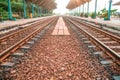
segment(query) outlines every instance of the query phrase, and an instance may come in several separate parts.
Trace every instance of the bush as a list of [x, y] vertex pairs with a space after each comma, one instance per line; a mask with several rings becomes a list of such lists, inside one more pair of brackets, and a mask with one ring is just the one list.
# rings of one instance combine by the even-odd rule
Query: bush
[[0, 17], [3, 21], [4, 20], [8, 19], [8, 12], [6, 11], [1, 7], [0, 10]]
[[95, 13], [93, 13], [95, 12], [91, 13], [90, 17], [91, 15], [91, 19], [92, 17], [94, 20], [95, 16]]
[[80, 17], [84, 17], [84, 13], [82, 13], [81, 12]]
[[86, 17], [87, 19], [88, 16], [87, 12], [86, 14], [85, 12], [84, 17]]

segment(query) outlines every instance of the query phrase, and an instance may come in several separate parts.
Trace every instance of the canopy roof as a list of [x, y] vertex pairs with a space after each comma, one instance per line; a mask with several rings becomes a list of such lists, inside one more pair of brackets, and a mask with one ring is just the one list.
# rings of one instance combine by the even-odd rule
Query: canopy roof
[[39, 5], [40, 6], [45, 9], [51, 10], [55, 9], [57, 4], [56, 5], [55, 0], [26, 0], [24, 1], [28, 2]]
[[112, 5], [120, 5], [120, 1], [114, 4]]
[[73, 9], [81, 5], [86, 3], [87, 2], [92, 1], [90, 0], [70, 0], [70, 2], [68, 4], [66, 8], [71, 9]]

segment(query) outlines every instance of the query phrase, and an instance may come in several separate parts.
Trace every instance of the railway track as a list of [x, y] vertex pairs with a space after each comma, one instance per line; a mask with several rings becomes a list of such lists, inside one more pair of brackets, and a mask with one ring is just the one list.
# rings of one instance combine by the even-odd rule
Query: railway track
[[35, 24], [33, 24], [29, 26], [17, 31], [7, 35], [0, 38], [0, 52], [2, 52], [2, 51], [7, 49], [9, 47], [17, 42], [26, 36], [40, 27], [40, 25], [45, 24], [43, 23], [50, 20], [49, 18], [48, 20], [44, 20], [40, 22], [38, 22]]
[[114, 61], [118, 60], [119, 61], [116, 62], [120, 64], [119, 60], [120, 61], [120, 37], [116, 36], [112, 34], [109, 34], [109, 33], [95, 27], [88, 26], [86, 23], [86, 25], [81, 23], [81, 22], [76, 19], [71, 18], [67, 18], [70, 22], [76, 26], [82, 33], [86, 35], [86, 38], [87, 36], [89, 40], [90, 40], [97, 46], [107, 53], [107, 55], [109, 55], [113, 60]]
[[33, 26], [33, 27], [37, 25], [41, 24], [46, 20], [51, 18], [49, 16], [48, 18], [44, 18], [31, 23], [22, 25], [18, 25], [15, 27], [8, 29], [6, 29], [0, 30], [0, 39], [2, 37], [10, 34], [18, 31], [22, 29], [27, 28], [31, 26]]
[[[25, 44], [27, 43], [25, 42], [27, 42], [34, 37], [39, 33], [41, 33], [39, 32], [45, 28], [45, 27], [54, 24], [57, 19], [57, 17], [54, 17], [47, 20], [41, 22], [43, 23], [39, 23], [29, 27], [27, 27], [21, 30], [11, 34], [3, 37], [1, 39], [0, 37], [1, 46], [0, 47], [4, 46], [2, 45], [7, 46], [6, 48], [1, 50], [0, 55], [0, 60], [1, 64], [3, 60], [4, 60], [13, 53]], [[17, 39], [18, 37], [19, 39], [20, 40]], [[11, 43], [10, 45], [8, 44]], [[13, 44], [12, 42], [13, 40]], [[20, 37], [22, 38], [19, 38]]]
[[[88, 47], [89, 52], [88, 53], [93, 56], [90, 57], [97, 58], [101, 65], [102, 64], [104, 66], [105, 70], [107, 70], [108, 74], [109, 74], [109, 78], [110, 78], [110, 80], [113, 80], [113, 78], [120, 75], [120, 54], [119, 54], [119, 51], [120, 50], [118, 46], [120, 46], [119, 39], [120, 39], [118, 36], [115, 35], [115, 36], [113, 34], [110, 34], [106, 32], [104, 33], [104, 31], [98, 29], [99, 28], [91, 29], [91, 28], [94, 28], [94, 27], [89, 27], [89, 26], [83, 25], [79, 21], [75, 20], [73, 18], [70, 17], [64, 17], [64, 20], [65, 20], [66, 24], [68, 24], [77, 34], [80, 39], [81, 40], [84, 42], [85, 45]], [[111, 46], [116, 46], [114, 48], [111, 48]], [[96, 31], [95, 29], [97, 29]], [[110, 35], [112, 35], [111, 37]], [[114, 36], [113, 38], [112, 36]], [[114, 37], [116, 38], [114, 39]], [[108, 35], [107, 34], [108, 34]], [[118, 39], [117, 38], [118, 38]]]

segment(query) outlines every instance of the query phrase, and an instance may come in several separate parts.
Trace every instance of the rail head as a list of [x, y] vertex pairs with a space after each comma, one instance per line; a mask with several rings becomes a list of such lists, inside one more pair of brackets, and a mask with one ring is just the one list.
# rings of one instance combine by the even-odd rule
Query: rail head
[[[40, 28], [36, 30], [21, 40], [12, 46], [7, 49], [1, 53], [0, 54], [0, 62], [1, 62], [9, 56], [11, 55], [9, 54], [11, 54], [21, 47], [21, 46], [25, 44], [25, 42], [31, 39], [31, 37], [35, 36], [35, 34], [37, 34], [40, 30], [41, 32], [41, 28]], [[54, 20], [55, 19], [52, 19], [48, 22], [46, 22], [48, 23], [43, 26], [48, 26], [48, 25], [53, 24]], [[43, 28], [45, 27], [41, 27]]]
[[[97, 43], [99, 44], [97, 45], [99, 45], [105, 49], [109, 54], [108, 55], [112, 57], [113, 60], [114, 59], [115, 60], [116, 59], [120, 61], [120, 55], [111, 49], [103, 43], [89, 33], [83, 29], [78, 26], [80, 25], [75, 24], [72, 20], [68, 19], [71, 23], [77, 27], [87, 35]], [[113, 56], [115, 57], [113, 58], [112, 56]]]
[[[99, 31], [102, 33], [104, 33], [109, 36], [113, 38], [115, 40], [120, 43], [120, 37], [112, 34], [112, 33], [107, 32], [96, 27], [92, 27], [93, 25], [86, 23], [83, 19], [82, 22], [85, 22], [80, 24], [82, 24], [86, 25], [90, 27]], [[76, 21], [80, 23], [77, 19]], [[71, 19], [71, 18], [70, 17], [70, 19]], [[74, 18], [74, 20], [75, 20], [75, 19]]]

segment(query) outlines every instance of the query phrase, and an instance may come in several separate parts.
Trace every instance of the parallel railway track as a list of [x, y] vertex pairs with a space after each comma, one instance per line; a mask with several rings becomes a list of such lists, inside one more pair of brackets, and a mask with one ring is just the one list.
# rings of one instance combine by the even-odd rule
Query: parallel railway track
[[[12, 38], [12, 40], [15, 40], [16, 39], [15, 36], [19, 37], [19, 33], [21, 36], [25, 36], [21, 38], [20, 39], [15, 41], [14, 44], [12, 44], [7, 47], [3, 50], [1, 51], [0, 56], [0, 62], [2, 62], [4, 60], [13, 53], [21, 47], [28, 41], [35, 36], [42, 30], [46, 27], [46, 26], [51, 25], [54, 23], [55, 23], [55, 22], [57, 19], [57, 17], [52, 17], [54, 18], [51, 18], [47, 20], [42, 22], [42, 24], [40, 23], [36, 24], [33, 26], [27, 27], [24, 29], [17, 32], [11, 34], [7, 36], [0, 38], [1, 45], [2, 43], [6, 43], [3, 45], [8, 45]], [[25, 35], [26, 30], [27, 32], [30, 31], [29, 33]], [[35, 29], [32, 29], [33, 28]]]
[[10, 34], [18, 31], [22, 29], [29, 28], [27, 27], [33, 26], [33, 27], [37, 25], [41, 24], [46, 20], [51, 18], [49, 16], [48, 18], [44, 18], [33, 22], [28, 24], [21, 25], [17, 25], [14, 27], [13, 28], [0, 30], [0, 39], [2, 37]]
[[20, 40], [26, 36], [40, 27], [40, 25], [44, 24], [44, 22], [49, 21], [51, 18], [50, 19], [41, 21], [42, 22], [38, 22], [35, 24], [33, 24], [20, 30], [7, 35], [0, 38], [0, 52], [1, 52], [9, 47]]
[[120, 37], [117, 36], [104, 31], [98, 28], [90, 26], [81, 22], [77, 19], [69, 17], [65, 17], [65, 19], [66, 19], [72, 24], [77, 27], [78, 30], [87, 37], [89, 37], [87, 38], [97, 46], [95, 47], [98, 47], [110, 57], [108, 57], [106, 58], [111, 59], [116, 63], [120, 65]]

